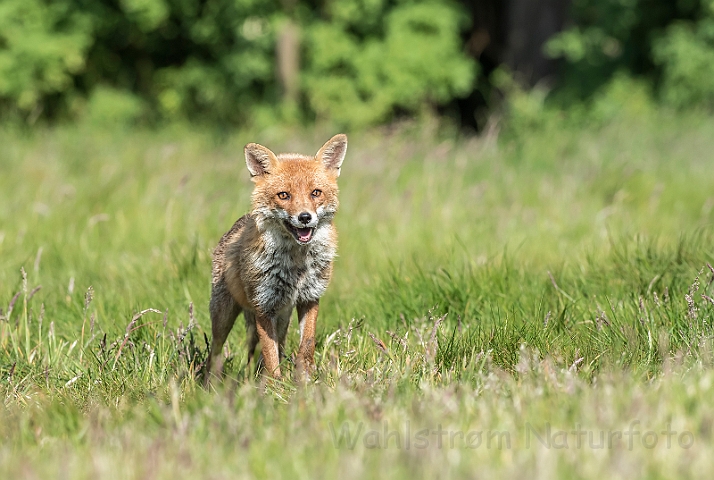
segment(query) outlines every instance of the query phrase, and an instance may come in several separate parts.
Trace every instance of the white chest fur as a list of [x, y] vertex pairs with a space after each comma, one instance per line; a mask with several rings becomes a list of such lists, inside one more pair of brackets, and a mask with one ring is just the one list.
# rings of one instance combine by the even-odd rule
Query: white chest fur
[[329, 241], [331, 225], [315, 229], [313, 238], [308, 245], [300, 245], [292, 238], [279, 231], [266, 230], [262, 235], [264, 246], [255, 256], [253, 260], [259, 279], [255, 289], [255, 300], [259, 308], [266, 312], [273, 312], [302, 303], [318, 300], [324, 293], [329, 281], [329, 269], [336, 253], [335, 246]]

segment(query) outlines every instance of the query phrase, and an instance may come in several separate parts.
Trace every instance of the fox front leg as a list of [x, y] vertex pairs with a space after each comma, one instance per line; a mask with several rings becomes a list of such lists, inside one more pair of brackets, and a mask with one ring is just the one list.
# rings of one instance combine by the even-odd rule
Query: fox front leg
[[303, 372], [308, 375], [314, 371], [314, 360], [315, 340], [316, 324], [319, 307], [319, 301], [315, 301], [297, 305], [297, 309], [300, 329], [300, 343], [297, 360], [298, 370]]
[[267, 374], [273, 378], [280, 379], [281, 375], [279, 363], [279, 341], [275, 323], [271, 317], [259, 312], [256, 316], [256, 328], [259, 339], [262, 346], [261, 349], [263, 364]]

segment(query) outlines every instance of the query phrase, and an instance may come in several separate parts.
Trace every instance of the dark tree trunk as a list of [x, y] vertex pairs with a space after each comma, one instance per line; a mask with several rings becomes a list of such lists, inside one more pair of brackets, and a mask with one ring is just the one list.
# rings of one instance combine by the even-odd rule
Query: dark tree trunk
[[471, 18], [471, 26], [464, 39], [466, 50], [478, 61], [481, 68], [480, 82], [469, 97], [457, 100], [449, 109], [454, 110], [463, 126], [478, 129], [483, 126], [492, 95], [488, 78], [498, 66], [505, 65], [513, 72], [519, 82], [525, 86], [532, 86], [540, 82], [545, 82], [551, 86], [557, 79], [559, 66], [557, 61], [546, 57], [543, 51], [545, 42], [554, 35], [562, 30], [568, 18], [568, 14], [572, 0], [486, 0], [474, 1], [460, 0]]

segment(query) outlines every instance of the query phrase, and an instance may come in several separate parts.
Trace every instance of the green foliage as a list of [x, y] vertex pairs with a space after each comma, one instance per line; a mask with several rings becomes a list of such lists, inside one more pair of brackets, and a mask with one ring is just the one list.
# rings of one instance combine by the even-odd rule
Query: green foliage
[[129, 125], [137, 123], [146, 113], [146, 108], [143, 101], [139, 98], [126, 91], [102, 86], [97, 86], [92, 92], [87, 105], [87, 109], [85, 113], [86, 120], [92, 123], [106, 126]]
[[541, 131], [557, 120], [558, 113], [547, 104], [546, 100], [548, 92], [540, 88], [534, 88], [528, 91], [520, 86], [505, 68], [498, 68], [491, 76], [491, 83], [504, 94], [504, 110], [508, 118], [508, 130], [520, 134], [527, 132]]
[[656, 108], [651, 87], [648, 81], [641, 78], [636, 78], [623, 72], [617, 72], [611, 80], [594, 94], [590, 113], [592, 121], [602, 123], [608, 122], [618, 117], [622, 117], [634, 119], [654, 115]]
[[652, 8], [640, 0], [578, 0], [573, 3], [574, 26], [551, 39], [545, 46], [545, 53], [554, 58], [564, 58], [567, 63], [565, 86], [568, 95], [578, 99], [591, 95], [618, 70], [635, 71], [642, 71], [643, 63], [648, 61], [648, 44], [641, 37], [643, 29], [646, 35], [652, 30], [667, 20], [661, 7]]
[[0, 100], [23, 115], [36, 118], [47, 105], [60, 114], [95, 114], [78, 106], [85, 97], [106, 96], [107, 87], [142, 99], [143, 117], [158, 119], [207, 119], [235, 124], [276, 122], [287, 110], [276, 64], [279, 37], [289, 21], [303, 34], [294, 40], [306, 61], [295, 74], [302, 77], [299, 104], [303, 108], [296, 118], [315, 116], [349, 126], [371, 125], [390, 120], [395, 113], [416, 113], [426, 107], [442, 104], [471, 91], [476, 72], [474, 62], [463, 54], [459, 34], [464, 18], [458, 6], [447, 0], [407, 1], [356, 1], [332, 2], [317, 10], [308, 0], [292, 2], [239, 0], [229, 2], [190, 0], [132, 0], [110, 1], [63, 0], [57, 3], [41, 0], [6, 0], [0, 6]]
[[207, 120], [224, 125], [259, 126], [320, 120], [349, 129], [386, 123], [403, 116], [413, 117], [436, 110], [478, 90], [488, 99], [493, 85], [510, 96], [505, 102], [517, 130], [552, 121], [538, 118], [549, 103], [561, 103], [580, 115], [599, 101], [593, 115], [597, 123], [611, 115], [616, 107], [612, 97], [614, 84], [623, 100], [628, 96], [621, 90], [628, 82], [639, 99], [645, 91], [673, 107], [714, 109], [714, 8], [709, 0], [577, 0], [572, 2], [571, 27], [553, 37], [544, 47], [546, 55], [564, 60], [561, 80], [552, 95], [539, 88], [528, 94], [496, 76], [482, 80], [478, 61], [468, 55], [462, 34], [468, 29], [467, 2], [452, 0], [345, 0], [326, 2], [307, 0], [56, 0], [5, 0], [0, 3], [0, 105], [2, 117], [23, 118], [31, 124], [39, 118], [58, 119], [87, 117], [91, 121], [128, 123], [172, 121], [176, 119]]
[[593, 96], [616, 75], [640, 78], [658, 87], [655, 92], [668, 104], [677, 107], [711, 107], [714, 103], [714, 9], [709, 0], [698, 0], [655, 2], [643, 0], [577, 0], [573, 6], [575, 26], [557, 35], [546, 44], [545, 52], [553, 58], [563, 58], [566, 64], [563, 85], [559, 92], [560, 97], [567, 103]]
[[169, 8], [164, 0], [120, 0], [122, 10], [130, 21], [134, 22], [142, 31], [147, 32], [153, 31], [163, 25], [168, 19], [170, 13]]
[[[426, 105], [437, 105], [472, 91], [476, 70], [475, 63], [461, 54], [459, 31], [463, 23], [460, 11], [448, 3], [428, 2], [421, 3], [403, 2], [390, 9], [383, 3], [354, 1], [334, 3], [331, 21], [319, 23], [309, 30], [307, 41], [309, 57], [305, 79], [306, 93], [312, 107], [320, 118], [332, 119], [340, 123], [353, 126], [370, 125], [390, 120], [396, 112], [416, 113]], [[364, 30], [377, 34], [365, 35]], [[362, 19], [369, 19], [365, 26]]]
[[274, 64], [275, 24], [279, 15], [279, 2], [256, 2], [252, 0], [240, 0], [232, 2], [202, 2], [195, 0], [168, 2], [161, 0], [126, 0], [121, 2], [122, 10], [116, 11], [103, 4], [94, 11], [94, 19], [98, 26], [93, 48], [88, 59], [92, 73], [86, 80], [91, 90], [97, 82], [108, 82], [143, 97], [159, 118], [208, 119], [221, 122], [246, 123], [256, 108], [265, 104], [274, 105], [279, 98]]
[[92, 42], [92, 21], [72, 0], [4, 0], [0, 5], [0, 100], [8, 107], [36, 119], [43, 109], [48, 98], [73, 92], [73, 79], [85, 69], [87, 52]]
[[279, 99], [275, 67], [276, 22], [278, 18], [278, 10], [274, 2], [243, 1], [228, 3], [208, 3], [197, 16], [188, 13], [176, 23], [188, 27], [186, 33], [197, 49], [189, 49], [181, 65], [168, 65], [157, 70], [155, 79], [160, 112], [166, 117], [171, 118], [178, 114], [187, 118], [208, 118], [236, 123], [246, 123], [255, 110], [262, 105], [275, 105]]
[[653, 55], [655, 62], [660, 65], [663, 71], [662, 86], [662, 96], [667, 103], [680, 108], [685, 107], [714, 108], [714, 3], [709, 3], [709, 7], [706, 11], [706, 15], [697, 22], [679, 23], [673, 25], [668, 28], [665, 35], [655, 42]]
[[548, 90], [536, 87], [528, 90], [521, 87], [505, 69], [499, 69], [492, 74], [491, 82], [505, 94], [503, 109], [506, 115], [505, 130], [508, 136], [516, 140], [537, 131], [547, 135], [556, 135], [559, 131], [578, 125], [599, 128], [610, 123], [656, 115], [657, 107], [648, 81], [619, 72], [597, 90], [588, 101], [575, 103], [566, 108], [550, 100]]

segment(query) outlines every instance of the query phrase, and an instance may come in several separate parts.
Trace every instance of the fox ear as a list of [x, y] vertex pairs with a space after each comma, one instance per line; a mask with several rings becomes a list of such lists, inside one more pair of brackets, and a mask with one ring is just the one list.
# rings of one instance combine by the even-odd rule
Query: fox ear
[[322, 162], [326, 168], [336, 170], [336, 176], [340, 175], [340, 169], [345, 157], [347, 148], [347, 136], [344, 134], [337, 134], [325, 143], [320, 149], [316, 155], [316, 158]]
[[247, 167], [252, 177], [261, 176], [269, 172], [277, 161], [275, 154], [269, 149], [261, 145], [254, 143], [250, 143], [245, 146], [244, 150]]

